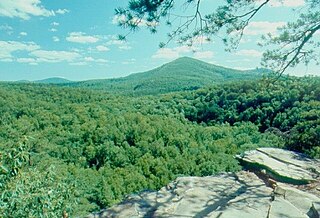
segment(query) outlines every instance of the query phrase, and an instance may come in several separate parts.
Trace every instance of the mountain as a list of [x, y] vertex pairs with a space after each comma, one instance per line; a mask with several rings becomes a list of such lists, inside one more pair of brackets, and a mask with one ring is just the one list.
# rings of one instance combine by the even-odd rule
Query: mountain
[[74, 82], [63, 78], [57, 77], [53, 77], [51, 78], [44, 79], [42, 80], [37, 80], [33, 82], [35, 83], [50, 84], [63, 84], [72, 83]]
[[264, 72], [269, 73], [268, 70], [258, 69], [254, 70], [242, 71], [218, 66], [188, 57], [183, 57], [146, 72], [132, 74], [126, 77], [113, 79], [97, 80], [84, 81], [71, 84], [73, 86], [87, 87], [97, 89], [104, 89], [113, 92], [117, 92], [131, 94], [155, 94], [186, 90], [193, 90], [211, 84], [218, 83], [241, 80], [249, 80], [261, 78]]

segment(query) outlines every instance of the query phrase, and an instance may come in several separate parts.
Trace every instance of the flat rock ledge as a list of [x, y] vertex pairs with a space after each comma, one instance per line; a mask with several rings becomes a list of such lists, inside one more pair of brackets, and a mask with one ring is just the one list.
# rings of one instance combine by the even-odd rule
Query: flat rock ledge
[[271, 148], [260, 148], [256, 150], [247, 152], [242, 155], [237, 157], [249, 171], [243, 171], [236, 173], [224, 173], [216, 176], [200, 177], [180, 177], [166, 186], [155, 192], [145, 192], [129, 196], [121, 203], [112, 207], [95, 214], [91, 214], [88, 218], [92, 218], [117, 217], [121, 218], [152, 217], [168, 217], [172, 218], [191, 217], [236, 218], [320, 218], [320, 184], [319, 179], [320, 165], [318, 160], [312, 160], [307, 158], [301, 154], [284, 150]]
[[237, 156], [243, 166], [248, 169], [261, 171], [262, 170], [269, 176], [278, 181], [298, 185], [311, 183], [316, 182], [320, 175], [320, 161], [307, 158], [304, 154], [281, 149], [273, 148], [258, 148], [258, 149], [251, 151], [246, 152], [242, 155]]

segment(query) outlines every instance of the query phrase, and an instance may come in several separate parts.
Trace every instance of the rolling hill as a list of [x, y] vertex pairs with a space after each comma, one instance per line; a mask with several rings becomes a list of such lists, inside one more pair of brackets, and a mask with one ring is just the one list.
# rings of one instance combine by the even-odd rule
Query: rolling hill
[[50, 84], [61, 84], [70, 83], [74, 82], [60, 77], [53, 77], [51, 78], [47, 78], [47, 79], [32, 81], [35, 83]]
[[269, 73], [269, 70], [260, 69], [244, 71], [237, 70], [214, 65], [202, 61], [187, 57], [182, 57], [152, 70], [145, 72], [132, 74], [126, 77], [111, 79], [96, 80], [82, 81], [66, 85], [81, 87], [86, 87], [96, 89], [103, 89], [112, 92], [116, 92], [128, 94], [135, 94], [139, 95], [144, 94], [155, 94], [186, 90], [194, 90], [207, 85], [218, 83], [241, 80], [249, 80], [261, 78], [264, 72]]
[[64, 78], [58, 77], [50, 77], [52, 78], [48, 78], [39, 80], [30, 81], [32, 80], [18, 80], [13, 82], [16, 83], [26, 83], [33, 84], [31, 83], [36, 84], [50, 84], [54, 85], [69, 84], [73, 83], [75, 82]]

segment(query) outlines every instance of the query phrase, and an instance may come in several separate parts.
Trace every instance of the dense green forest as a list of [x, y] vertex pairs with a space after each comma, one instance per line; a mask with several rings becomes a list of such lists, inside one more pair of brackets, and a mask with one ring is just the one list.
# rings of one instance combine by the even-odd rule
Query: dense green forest
[[185, 175], [198, 176], [214, 175], [220, 172], [232, 172], [242, 169], [233, 156], [246, 150], [258, 147], [282, 147], [303, 152], [320, 159], [320, 79], [316, 77], [306, 78], [287, 78], [272, 82], [266, 79], [218, 84], [192, 91], [184, 91], [160, 95], [148, 95], [133, 97], [80, 87], [65, 87], [42, 84], [28, 84], [0, 83], [0, 159], [1, 163], [0, 186], [0, 212], [5, 217], [58, 217], [65, 211], [74, 216], [81, 216], [104, 208], [120, 201], [124, 196], [141, 191], [158, 189], [177, 177]]

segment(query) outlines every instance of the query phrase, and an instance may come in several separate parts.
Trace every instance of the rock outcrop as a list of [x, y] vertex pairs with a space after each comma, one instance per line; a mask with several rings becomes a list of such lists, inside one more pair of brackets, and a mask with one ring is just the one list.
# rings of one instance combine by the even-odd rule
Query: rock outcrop
[[259, 148], [256, 150], [246, 152], [242, 155], [237, 156], [237, 157], [247, 169], [258, 170], [265, 170], [268, 175], [279, 181], [294, 184], [306, 184], [311, 183], [316, 181], [320, 174], [320, 162], [317, 160], [313, 160], [308, 158], [302, 154], [290, 151], [280, 149], [272, 148]]
[[273, 218], [311, 218], [319, 218], [320, 212], [320, 189], [319, 185], [320, 167], [319, 161], [309, 159], [301, 154], [284, 150], [271, 148], [261, 148], [254, 151], [246, 152], [242, 155], [237, 157], [249, 171], [243, 171], [236, 173], [224, 173], [219, 175], [206, 177], [181, 177], [156, 192], [145, 192], [127, 197], [123, 202], [99, 213], [90, 215], [91, 218], [98, 217], [168, 217], [172, 218], [177, 217], [184, 217], [249, 218], [258, 218], [262, 217]]

